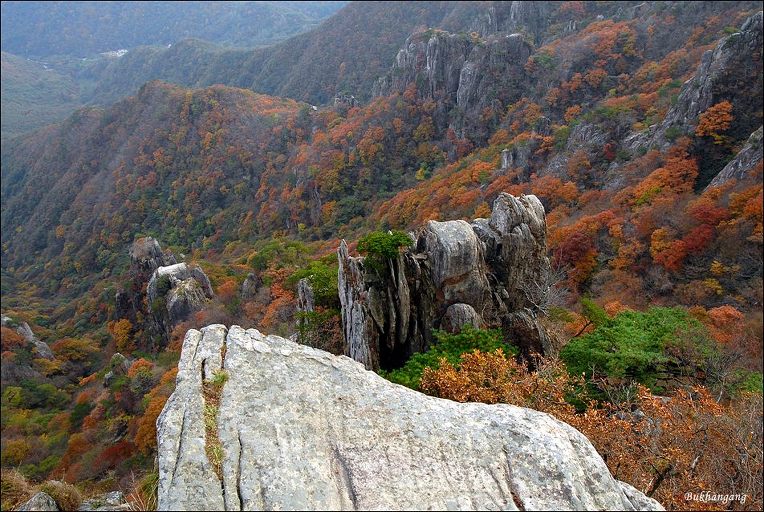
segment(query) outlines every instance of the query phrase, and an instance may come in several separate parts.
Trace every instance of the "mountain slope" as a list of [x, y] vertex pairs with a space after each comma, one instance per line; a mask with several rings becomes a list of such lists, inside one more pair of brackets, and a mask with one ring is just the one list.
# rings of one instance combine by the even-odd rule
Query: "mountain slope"
[[[569, 31], [534, 51], [529, 42], [518, 41], [518, 56], [507, 65], [505, 44], [492, 44], [496, 36], [417, 35], [425, 44], [407, 48], [391, 73], [398, 78], [382, 96], [363, 108], [312, 111], [309, 107], [223, 87], [194, 92], [152, 82], [138, 96], [105, 111], [84, 111], [62, 125], [29, 136], [3, 153], [3, 206], [4, 266], [30, 265], [40, 254], [68, 262], [52, 271], [63, 279], [76, 257], [101, 269], [131, 234], [147, 230], [169, 243], [192, 247], [221, 247], [231, 240], [250, 240], [284, 231], [310, 238], [325, 238], [340, 228], [362, 229], [378, 221], [405, 227], [455, 210], [468, 219], [506, 187], [547, 187], [539, 195], [554, 204], [579, 202], [576, 195], [589, 191], [610, 194], [649, 175], [672, 157], [691, 171], [705, 148], [718, 146], [728, 160], [761, 123], [761, 114], [735, 115], [745, 123], [725, 145], [714, 144], [710, 136], [658, 147], [661, 160], [628, 145], [629, 138], [668, 114], [685, 80], [692, 75], [705, 49], [712, 49], [724, 28], [722, 16], [712, 18], [685, 38], [664, 39], [675, 20], [651, 31], [645, 28], [654, 12], [627, 22], [594, 19], [590, 11], [585, 29]], [[484, 78], [467, 96], [477, 100], [459, 103], [459, 90], [433, 75], [440, 68], [424, 66], [430, 48], [462, 79], [466, 68]], [[755, 82], [715, 97], [714, 102], [761, 98]], [[744, 19], [751, 4], [723, 5], [729, 15]], [[724, 166], [723, 162], [707, 172], [704, 183], [689, 177], [689, 188], [703, 186]], [[665, 41], [657, 62], [646, 58], [655, 44], [651, 36]], [[268, 119], [269, 102], [282, 103], [283, 117]], [[482, 58], [465, 61], [449, 49], [454, 45]], [[680, 129], [691, 136], [698, 120], [693, 118]], [[697, 11], [678, 9], [675, 15], [696, 19]], [[455, 110], [473, 123], [460, 128]], [[755, 70], [756, 57], [747, 53], [739, 59], [748, 59]], [[257, 98], [252, 106], [235, 98]], [[699, 37], [710, 44], [697, 45]], [[596, 206], [607, 210], [605, 200]], [[97, 258], [99, 248], [109, 248]], [[395, 201], [383, 203], [397, 193]]]
[[[277, 126], [296, 117], [299, 107], [297, 102], [259, 95], [248, 91], [217, 87], [194, 92], [160, 83], [149, 83], [134, 97], [119, 103], [108, 110], [91, 109], [81, 110], [61, 125], [52, 126], [20, 140], [11, 148], [4, 149], [2, 193], [4, 249], [12, 252], [64, 257], [66, 267], [76, 266], [86, 272], [95, 265], [106, 264], [109, 256], [98, 248], [123, 243], [136, 230], [178, 230], [183, 239], [212, 234], [207, 223], [217, 209], [232, 207], [237, 210], [247, 205], [233, 201], [242, 190], [256, 185], [268, 159], [286, 151], [293, 133], [283, 133]], [[177, 218], [182, 207], [184, 220]]]

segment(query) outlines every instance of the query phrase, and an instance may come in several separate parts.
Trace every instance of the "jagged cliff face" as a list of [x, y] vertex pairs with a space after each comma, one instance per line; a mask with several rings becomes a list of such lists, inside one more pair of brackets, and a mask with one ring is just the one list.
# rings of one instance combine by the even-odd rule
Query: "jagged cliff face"
[[763, 13], [759, 12], [747, 20], [742, 26], [740, 31], [730, 35], [719, 42], [715, 49], [706, 52], [694, 76], [683, 85], [676, 103], [669, 111], [662, 122], [649, 133], [633, 136], [629, 142], [632, 148], [647, 144], [668, 145], [665, 132], [672, 127], [688, 130], [697, 125], [698, 117], [710, 107], [723, 100], [730, 101], [735, 106], [733, 123], [727, 134], [734, 139], [746, 138], [761, 125], [762, 81], [761, 67], [763, 36]]
[[[694, 140], [693, 152], [697, 157], [700, 169], [697, 188], [704, 188], [710, 184], [719, 185], [733, 177], [740, 179], [753, 170], [759, 161], [762, 118], [762, 91], [764, 84], [761, 72], [761, 62], [763, 51], [763, 14], [761, 11], [746, 20], [739, 31], [721, 40], [714, 49], [705, 53], [693, 77], [684, 84], [674, 106], [670, 109], [661, 123], [653, 126], [647, 131], [629, 135], [624, 138], [624, 146], [633, 151], [654, 147], [665, 149], [672, 144], [672, 138], [667, 135], [670, 131], [693, 135], [700, 116], [711, 107], [723, 101], [728, 101], [734, 106], [731, 125], [724, 135], [732, 141], [747, 141], [732, 161], [725, 147], [700, 138]], [[610, 179], [610, 187], [617, 187], [617, 179]]]
[[[489, 510], [661, 510], [660, 504], [612, 477], [602, 459], [582, 433], [544, 413], [509, 405], [463, 404], [427, 396], [386, 381], [357, 362], [249, 329], [211, 325], [199, 331], [189, 330], [184, 341], [176, 387], [158, 419], [159, 510]], [[228, 373], [218, 403], [210, 402], [205, 390], [220, 369]], [[220, 477], [206, 455], [212, 442], [219, 446]], [[205, 435], [205, 414], [213, 419], [214, 427]]]
[[477, 219], [471, 224], [461, 220], [444, 222], [430, 221], [416, 236], [415, 245], [388, 262], [385, 269], [367, 268], [362, 257], [351, 257], [343, 240], [338, 251], [339, 267], [339, 290], [347, 355], [371, 369], [399, 367], [414, 353], [426, 350], [432, 341], [432, 329], [445, 328], [456, 332], [466, 323], [479, 326], [501, 327], [508, 338], [528, 355], [533, 352], [544, 353], [551, 341], [537, 322], [537, 316], [543, 309], [549, 293], [549, 261], [546, 255], [546, 226], [543, 206], [534, 195], [517, 197], [502, 194], [496, 199], [490, 219]]
[[434, 30], [410, 36], [397, 55], [392, 70], [375, 84], [373, 91], [374, 96], [384, 96], [396, 92], [403, 93], [410, 84], [415, 84], [418, 97], [437, 101], [434, 120], [439, 127], [449, 126], [461, 137], [464, 133], [477, 134], [485, 131], [484, 122], [480, 117], [483, 108], [509, 104], [521, 98], [527, 76], [523, 68], [532, 51], [532, 46], [523, 35], [517, 33], [491, 36], [485, 38]]

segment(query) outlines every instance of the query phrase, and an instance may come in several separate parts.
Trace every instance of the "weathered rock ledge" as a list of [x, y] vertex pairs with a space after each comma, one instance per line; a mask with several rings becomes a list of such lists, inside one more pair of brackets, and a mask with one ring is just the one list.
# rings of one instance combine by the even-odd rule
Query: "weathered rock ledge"
[[547, 353], [552, 342], [537, 318], [543, 314], [551, 295], [550, 263], [546, 253], [546, 228], [544, 207], [534, 195], [513, 196], [502, 192], [494, 202], [490, 218], [475, 219], [471, 224], [461, 220], [441, 222], [430, 221], [412, 237], [416, 243], [388, 261], [388, 267], [381, 272], [365, 264], [365, 258], [350, 256], [346, 242], [342, 241], [338, 250], [338, 282], [346, 355], [373, 370], [398, 368], [415, 353], [427, 350], [432, 343], [432, 329], [460, 330], [464, 323], [502, 329], [506, 338], [518, 346], [524, 355]]
[[[325, 510], [480, 509], [513, 510], [611, 510], [660, 509], [660, 504], [615, 479], [587, 439], [576, 430], [546, 414], [509, 405], [464, 404], [431, 397], [388, 382], [347, 357], [333, 355], [274, 336], [265, 336], [256, 330], [212, 325], [199, 331], [190, 330], [185, 337], [175, 389], [158, 420], [159, 510]], [[222, 480], [217, 476], [205, 453], [204, 406], [203, 379], [210, 379], [222, 366], [228, 374], [217, 414], [217, 431], [222, 450]]]

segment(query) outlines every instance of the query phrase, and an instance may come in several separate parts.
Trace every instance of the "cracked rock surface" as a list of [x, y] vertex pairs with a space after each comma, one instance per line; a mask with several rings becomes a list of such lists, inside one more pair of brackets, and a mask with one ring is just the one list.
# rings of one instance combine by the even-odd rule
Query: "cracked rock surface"
[[[216, 325], [189, 331], [185, 337], [175, 391], [158, 419], [159, 510], [317, 510], [391, 510], [414, 509], [459, 510], [482, 509], [509, 510], [614, 510], [661, 509], [659, 504], [612, 477], [602, 459], [582, 433], [546, 414], [509, 405], [464, 404], [431, 397], [388, 382], [346, 356], [337, 356], [252, 329]], [[223, 388], [217, 420], [219, 438], [223, 451], [221, 482], [205, 455], [202, 382], [222, 366], [229, 376]]]

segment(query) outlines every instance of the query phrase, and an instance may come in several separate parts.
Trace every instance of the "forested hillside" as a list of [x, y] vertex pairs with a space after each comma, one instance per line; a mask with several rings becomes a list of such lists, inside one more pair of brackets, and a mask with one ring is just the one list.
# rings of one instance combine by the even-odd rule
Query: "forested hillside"
[[[615, 475], [674, 510], [710, 505], [685, 499], [685, 493], [727, 484], [748, 494], [745, 510], [761, 507], [762, 270], [763, 224], [762, 197], [762, 11], [758, 2], [352, 2], [312, 30], [261, 49], [233, 49], [198, 40], [184, 40], [169, 47], [140, 47], [62, 75], [3, 53], [3, 132], [21, 133], [30, 123], [56, 119], [63, 100], [99, 102], [55, 124], [4, 142], [1, 157], [3, 342], [3, 468], [16, 468], [21, 496], [46, 479], [61, 478], [88, 494], [119, 488], [134, 492], [131, 501], [151, 507], [157, 417], [173, 389], [184, 333], [212, 323], [253, 327], [338, 353], [350, 354], [343, 330], [344, 286], [363, 300], [387, 302], [370, 313], [380, 333], [392, 332], [401, 307], [394, 293], [422, 286], [417, 313], [433, 319], [455, 303], [444, 289], [462, 280], [443, 276], [443, 290], [432, 284], [445, 264], [432, 246], [438, 222], [458, 220], [474, 244], [486, 294], [499, 300], [488, 321], [448, 333], [445, 322], [419, 326], [422, 341], [373, 368], [392, 381], [456, 401], [508, 402], [548, 412], [586, 433]], [[519, 299], [503, 291], [505, 255], [529, 240], [532, 226], [539, 295], [527, 285]], [[34, 119], [5, 115], [5, 98], [20, 94], [36, 107]], [[507, 194], [537, 196], [524, 202], [534, 215], [510, 209]], [[526, 219], [523, 226], [499, 225], [504, 210]], [[528, 322], [507, 328], [507, 313], [518, 314]], [[321, 16], [334, 6], [322, 5], [303, 16]], [[649, 422], [662, 421], [672, 428], [656, 433]]]

